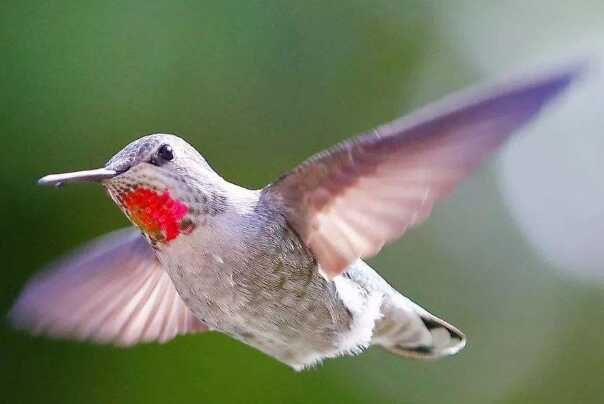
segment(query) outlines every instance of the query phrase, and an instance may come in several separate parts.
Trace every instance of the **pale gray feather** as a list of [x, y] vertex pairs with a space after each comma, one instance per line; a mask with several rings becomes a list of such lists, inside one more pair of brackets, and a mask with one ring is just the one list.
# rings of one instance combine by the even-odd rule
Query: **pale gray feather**
[[169, 276], [161, 267], [152, 249], [139, 231], [131, 228], [111, 233], [89, 244], [82, 249], [52, 266], [31, 280], [19, 297], [10, 314], [15, 327], [29, 329], [35, 333], [58, 337], [68, 337], [125, 346], [145, 341], [166, 341], [180, 334], [203, 331], [208, 328], [195, 318], [179, 297]]

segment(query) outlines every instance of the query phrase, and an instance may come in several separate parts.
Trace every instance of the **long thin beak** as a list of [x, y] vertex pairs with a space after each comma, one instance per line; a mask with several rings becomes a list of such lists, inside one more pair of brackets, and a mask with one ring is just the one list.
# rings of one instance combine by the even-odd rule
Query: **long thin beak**
[[99, 169], [80, 171], [68, 173], [47, 175], [38, 180], [38, 184], [43, 185], [54, 185], [59, 186], [64, 183], [73, 182], [97, 182], [115, 177], [118, 173], [116, 171], [104, 168]]

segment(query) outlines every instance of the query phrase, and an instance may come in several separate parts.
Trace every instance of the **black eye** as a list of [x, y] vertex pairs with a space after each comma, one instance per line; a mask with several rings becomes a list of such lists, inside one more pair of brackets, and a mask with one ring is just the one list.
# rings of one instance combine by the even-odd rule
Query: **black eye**
[[173, 160], [174, 157], [173, 150], [170, 145], [166, 144], [164, 144], [159, 147], [157, 154], [158, 156], [165, 161], [169, 161]]

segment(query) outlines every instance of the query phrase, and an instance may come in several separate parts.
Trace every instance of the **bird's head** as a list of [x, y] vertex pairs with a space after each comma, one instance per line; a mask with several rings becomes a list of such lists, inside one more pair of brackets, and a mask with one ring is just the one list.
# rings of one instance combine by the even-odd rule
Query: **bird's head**
[[168, 243], [183, 234], [190, 234], [197, 226], [201, 217], [221, 210], [221, 197], [216, 185], [221, 179], [194, 148], [181, 138], [167, 134], [152, 134], [133, 141], [110, 159], [103, 168], [92, 170], [45, 176], [38, 181], [42, 184], [59, 185], [70, 182], [92, 181], [101, 183], [107, 190], [111, 197], [133, 223], [145, 233], [153, 244]]

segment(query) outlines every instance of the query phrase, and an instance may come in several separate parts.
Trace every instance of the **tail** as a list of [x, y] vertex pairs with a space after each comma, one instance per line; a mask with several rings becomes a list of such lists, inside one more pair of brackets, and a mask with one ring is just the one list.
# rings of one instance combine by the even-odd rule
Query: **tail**
[[387, 299], [382, 308], [383, 316], [376, 324], [372, 343], [380, 346], [395, 355], [424, 359], [438, 358], [454, 354], [461, 350], [466, 345], [466, 339], [464, 334], [453, 326], [433, 315], [401, 295], [395, 292], [397, 294]]

